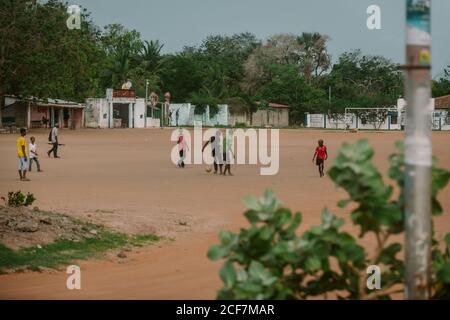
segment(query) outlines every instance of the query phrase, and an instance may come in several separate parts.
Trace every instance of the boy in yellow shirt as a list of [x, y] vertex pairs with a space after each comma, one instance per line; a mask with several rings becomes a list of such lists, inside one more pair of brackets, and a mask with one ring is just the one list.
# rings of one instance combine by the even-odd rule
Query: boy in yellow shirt
[[26, 176], [27, 169], [29, 166], [27, 153], [26, 140], [25, 138], [26, 134], [26, 129], [22, 128], [20, 130], [20, 135], [21, 135], [17, 140], [18, 165], [18, 169], [21, 182], [22, 181], [29, 181], [29, 180]]

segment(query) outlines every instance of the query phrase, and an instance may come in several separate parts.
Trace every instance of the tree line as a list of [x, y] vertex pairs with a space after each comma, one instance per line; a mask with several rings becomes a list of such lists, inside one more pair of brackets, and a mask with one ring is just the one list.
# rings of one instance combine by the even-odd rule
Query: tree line
[[[403, 92], [403, 77], [397, 65], [384, 57], [365, 54], [358, 49], [341, 54], [333, 64], [327, 45], [331, 39], [326, 35], [317, 33], [277, 34], [262, 40], [250, 33], [242, 33], [231, 35], [210, 35], [197, 46], [187, 46], [177, 53], [162, 53], [164, 44], [158, 40], [145, 41], [137, 30], [130, 30], [119, 24], [110, 24], [101, 29], [93, 22], [89, 12], [84, 8], [81, 13], [81, 29], [69, 30], [66, 26], [68, 5], [57, 0], [50, 0], [44, 3], [24, 0], [3, 0], [0, 9], [0, 107], [4, 108], [4, 94], [12, 94], [21, 97], [57, 98], [83, 102], [87, 97], [104, 96], [105, 88], [117, 88], [130, 79], [138, 96], [144, 97], [147, 80], [149, 85], [149, 92], [155, 92], [161, 96], [169, 90], [174, 102], [190, 102], [200, 105], [226, 103], [233, 109], [250, 113], [259, 108], [269, 107], [267, 103], [256, 104], [256, 102], [274, 102], [290, 105], [290, 120], [293, 125], [302, 123], [305, 112], [340, 113], [347, 107], [388, 107], [394, 105]], [[433, 82], [433, 95], [450, 94], [450, 65]]]

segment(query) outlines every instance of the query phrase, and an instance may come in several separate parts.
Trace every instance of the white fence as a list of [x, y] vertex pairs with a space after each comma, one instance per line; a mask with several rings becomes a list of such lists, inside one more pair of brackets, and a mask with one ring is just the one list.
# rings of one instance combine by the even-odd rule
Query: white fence
[[182, 104], [170, 104], [169, 109], [170, 118], [169, 118], [171, 126], [193, 126], [196, 124], [200, 124], [203, 126], [214, 126], [218, 125], [227, 126], [228, 124], [228, 105], [219, 105], [218, 107], [219, 109], [217, 114], [213, 116], [210, 116], [210, 112], [209, 105], [206, 109], [205, 113], [201, 114], [195, 114], [195, 106], [188, 103]]
[[400, 130], [400, 120], [398, 115], [388, 114], [384, 120], [377, 122], [371, 123], [364, 119], [359, 118], [355, 114], [351, 113], [346, 113], [348, 114], [343, 114], [331, 116], [326, 114], [306, 114], [305, 119], [306, 123], [306, 127], [313, 128], [343, 129], [360, 129], [365, 130], [369, 129], [376, 130]]

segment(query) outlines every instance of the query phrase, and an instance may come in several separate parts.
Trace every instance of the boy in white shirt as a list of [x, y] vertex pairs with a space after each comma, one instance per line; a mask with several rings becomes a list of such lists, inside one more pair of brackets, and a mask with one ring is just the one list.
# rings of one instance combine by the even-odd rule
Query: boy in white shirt
[[35, 161], [37, 166], [37, 170], [38, 172], [42, 172], [42, 170], [40, 168], [40, 164], [38, 159], [37, 146], [35, 142], [35, 138], [33, 135], [30, 139], [29, 148], [28, 147], [29, 153], [29, 160], [30, 158], [29, 165], [29, 172], [33, 171], [32, 170], [32, 165], [33, 161]]

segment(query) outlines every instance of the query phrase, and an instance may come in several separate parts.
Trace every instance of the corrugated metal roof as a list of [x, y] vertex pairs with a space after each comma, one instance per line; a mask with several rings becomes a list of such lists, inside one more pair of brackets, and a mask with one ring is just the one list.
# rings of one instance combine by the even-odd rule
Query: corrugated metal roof
[[450, 109], [450, 95], [445, 95], [447, 96], [436, 97], [435, 100], [435, 109]]

